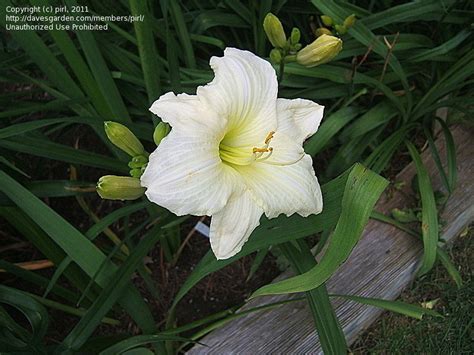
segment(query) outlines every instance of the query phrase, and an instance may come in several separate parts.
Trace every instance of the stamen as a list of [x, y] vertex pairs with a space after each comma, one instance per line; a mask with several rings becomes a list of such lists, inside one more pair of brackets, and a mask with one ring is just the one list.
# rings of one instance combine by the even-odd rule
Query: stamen
[[[272, 147], [269, 147], [270, 142], [274, 136], [275, 132], [276, 131], [270, 131], [264, 141], [264, 146], [262, 147], [254, 147], [253, 150], [254, 157], [254, 161], [262, 161], [267, 159], [272, 155], [273, 149]], [[263, 157], [262, 159], [262, 157], [265, 153], [270, 153]]]
[[265, 160], [269, 158], [271, 157], [269, 156], [271, 156], [273, 152], [273, 148], [271, 146], [269, 149], [269, 155], [268, 153], [265, 157], [256, 159], [256, 161], [259, 161], [260, 162]]
[[275, 133], [275, 131], [270, 131], [266, 138], [264, 142], [265, 144], [269, 144], [269, 143], [273, 137]]
[[253, 149], [253, 153], [263, 153], [268, 152], [274, 149], [272, 148], [258, 148], [254, 147]]

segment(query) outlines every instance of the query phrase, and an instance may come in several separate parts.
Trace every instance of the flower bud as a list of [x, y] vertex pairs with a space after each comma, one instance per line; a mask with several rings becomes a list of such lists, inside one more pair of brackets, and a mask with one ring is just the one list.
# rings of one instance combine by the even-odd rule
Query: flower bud
[[280, 64], [282, 59], [282, 57], [281, 53], [279, 49], [274, 48], [274, 49], [271, 50], [270, 55], [270, 61], [275, 64]]
[[355, 24], [356, 20], [356, 15], [354, 14], [352, 14], [345, 19], [343, 23], [343, 26], [347, 28], [347, 29], [351, 27]]
[[391, 213], [394, 219], [402, 223], [407, 223], [419, 221], [416, 215], [412, 209], [402, 209], [395, 208], [393, 209], [392, 209]]
[[170, 131], [170, 125], [164, 122], [160, 122], [155, 128], [153, 135], [153, 139], [156, 145], [158, 146], [163, 138], [167, 136]]
[[107, 175], [100, 178], [97, 184], [96, 188], [97, 192], [102, 199], [119, 200], [135, 200], [143, 195], [146, 189], [141, 186], [139, 179], [131, 177], [119, 176]]
[[125, 126], [119, 123], [110, 121], [106, 121], [104, 124], [105, 131], [107, 136], [112, 143], [119, 148], [131, 156], [144, 155], [148, 154], [145, 151], [143, 146], [136, 136]]
[[292, 45], [295, 45], [299, 43], [301, 36], [300, 30], [296, 27], [292, 29], [290, 37], [290, 41]]
[[333, 25], [333, 19], [329, 16], [325, 15], [321, 15], [323, 16], [320, 16], [321, 20], [322, 21], [324, 25], [329, 27]]
[[319, 27], [321, 28], [317, 28], [314, 32], [317, 38], [323, 35], [324, 34], [328, 35], [332, 35], [332, 32], [328, 29], [324, 27]]
[[142, 155], [138, 155], [138, 156], [133, 157], [129, 163], [128, 164], [129, 167], [133, 169], [136, 168], [140, 168], [147, 163], [148, 163], [148, 159], [147, 157]]
[[297, 53], [297, 59], [296, 57], [298, 63], [307, 67], [312, 67], [326, 63], [330, 61], [341, 51], [342, 47], [342, 41], [336, 37], [323, 34], [310, 44], [305, 47]]
[[142, 173], [142, 169], [140, 168], [135, 168], [131, 169], [129, 173], [132, 178], [140, 179], [139, 178], [141, 177]]
[[335, 28], [338, 34], [341, 35], [345, 34], [347, 32], [347, 28], [343, 25], [335, 25]]
[[274, 47], [278, 48], [282, 48], [286, 46], [287, 41], [285, 33], [282, 25], [280, 21], [276, 16], [271, 13], [268, 13], [265, 18], [263, 23], [263, 27], [266, 34], [269, 40]]

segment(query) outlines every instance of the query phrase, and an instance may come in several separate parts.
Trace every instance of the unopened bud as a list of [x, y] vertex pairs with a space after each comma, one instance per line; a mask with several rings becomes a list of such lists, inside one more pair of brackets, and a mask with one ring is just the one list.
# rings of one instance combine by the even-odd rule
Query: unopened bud
[[140, 168], [147, 163], [148, 163], [148, 158], [145, 156], [140, 155], [132, 158], [130, 162], [128, 164], [129, 167], [133, 169], [136, 168]]
[[268, 13], [265, 18], [263, 23], [263, 27], [266, 34], [268, 38], [272, 45], [276, 48], [282, 48], [286, 46], [287, 41], [285, 33], [282, 25], [280, 21], [276, 16], [271, 13]]
[[329, 27], [333, 25], [333, 19], [329, 16], [325, 15], [321, 15], [323, 16], [320, 16], [321, 20], [322, 21], [324, 25]]
[[323, 35], [324, 34], [328, 35], [332, 35], [332, 32], [328, 29], [324, 27], [319, 27], [321, 28], [317, 28], [314, 32], [317, 38]]
[[342, 42], [339, 38], [332, 36], [323, 34], [310, 44], [305, 47], [297, 53], [297, 61], [298, 63], [307, 67], [312, 67], [326, 63], [330, 61], [341, 51], [342, 47]]
[[293, 28], [291, 32], [290, 39], [291, 44], [294, 45], [298, 44], [300, 40], [301, 36], [300, 30], [297, 28]]
[[353, 14], [349, 16], [344, 20], [343, 24], [347, 29], [351, 27], [355, 24], [356, 20], [356, 16], [357, 15]]
[[407, 223], [419, 221], [416, 215], [412, 209], [402, 209], [395, 208], [393, 209], [392, 209], [391, 213], [394, 219], [402, 223]]
[[145, 188], [141, 186], [139, 178], [120, 176], [107, 175], [100, 178], [97, 184], [96, 188], [97, 192], [102, 199], [119, 200], [134, 200], [141, 197], [145, 192]]
[[274, 48], [274, 49], [271, 50], [270, 55], [270, 61], [275, 64], [280, 64], [282, 59], [282, 55], [279, 49]]
[[343, 25], [335, 25], [335, 28], [338, 34], [341, 35], [345, 34], [347, 32], [347, 28]]
[[163, 138], [167, 136], [170, 131], [171, 128], [170, 128], [169, 124], [168, 124], [164, 122], [160, 122], [155, 128], [153, 135], [153, 139], [156, 145], [158, 146]]
[[112, 143], [132, 157], [139, 155], [146, 155], [146, 153], [143, 146], [136, 136], [125, 126], [119, 123], [110, 121], [106, 121], [104, 124], [105, 131], [107, 136]]
[[140, 168], [133, 168], [135, 169], [131, 169], [129, 173], [132, 178], [140, 179], [139, 178], [141, 177], [142, 173], [142, 169]]

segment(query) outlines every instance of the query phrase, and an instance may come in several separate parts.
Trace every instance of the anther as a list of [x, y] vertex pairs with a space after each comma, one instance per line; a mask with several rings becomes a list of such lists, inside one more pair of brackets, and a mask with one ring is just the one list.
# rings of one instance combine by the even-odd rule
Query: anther
[[271, 148], [258, 148], [254, 147], [253, 149], [253, 153], [263, 153], [268, 152], [273, 150], [273, 148], [269, 147]]
[[268, 144], [271, 140], [273, 137], [275, 133], [275, 131], [270, 131], [266, 138], [264, 142], [266, 143], [264, 144]]

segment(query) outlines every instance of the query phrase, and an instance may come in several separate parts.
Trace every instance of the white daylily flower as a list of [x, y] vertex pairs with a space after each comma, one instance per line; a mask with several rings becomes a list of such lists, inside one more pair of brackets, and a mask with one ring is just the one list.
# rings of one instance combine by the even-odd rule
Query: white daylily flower
[[302, 145], [303, 141], [316, 132], [323, 115], [323, 107], [309, 100], [297, 99], [277, 99], [277, 78], [273, 67], [266, 61], [249, 52], [227, 47], [223, 57], [211, 57], [210, 64], [215, 73], [214, 81], [197, 89], [197, 95], [166, 93], [154, 102], [150, 110], [171, 125], [172, 129], [149, 158], [149, 163], [141, 179], [142, 186], [147, 187], [146, 194], [149, 200], [168, 209], [178, 215], [211, 215], [210, 238], [212, 250], [218, 259], [226, 259], [238, 253], [252, 232], [256, 228], [263, 213], [269, 218], [274, 218], [283, 213], [288, 216], [297, 213], [303, 216], [320, 213], [322, 209], [322, 197], [320, 188], [312, 166], [312, 158], [305, 154]]

